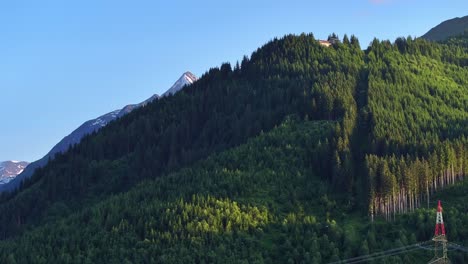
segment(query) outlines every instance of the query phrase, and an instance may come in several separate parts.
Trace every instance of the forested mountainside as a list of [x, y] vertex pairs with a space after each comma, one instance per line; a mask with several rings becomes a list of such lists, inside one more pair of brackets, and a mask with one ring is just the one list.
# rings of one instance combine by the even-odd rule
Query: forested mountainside
[[[371, 233], [392, 229], [380, 219], [404, 219], [397, 214], [432, 204], [433, 195], [465, 178], [468, 162], [468, 67], [466, 50], [460, 45], [433, 43], [418, 39], [398, 39], [394, 42], [374, 40], [366, 51], [362, 51], [356, 37], [348, 37], [328, 48], [320, 45], [311, 34], [291, 35], [271, 41], [232, 67], [228, 62], [210, 70], [195, 83], [173, 96], [165, 97], [125, 116], [87, 137], [38, 171], [15, 192], [1, 195], [0, 236], [6, 241], [0, 244], [1, 257], [5, 260], [23, 262], [99, 262], [101, 257], [120, 263], [123, 258], [131, 262], [183, 262], [179, 255], [211, 263], [222, 252], [226, 260], [297, 262], [324, 262], [390, 247], [429, 237], [433, 211], [420, 211], [408, 215], [425, 226], [401, 222], [407, 229], [396, 235], [389, 233], [377, 241]], [[466, 230], [461, 227], [457, 238], [466, 240]], [[367, 234], [368, 245], [361, 244], [362, 232]], [[367, 215], [376, 216], [374, 224], [369, 224]], [[412, 228], [422, 228], [421, 234], [415, 235]], [[280, 256], [276, 252], [292, 252]]]
[[[127, 105], [121, 109], [115, 110], [85, 122], [60, 141], [42, 158], [29, 164], [23, 171], [7, 184], [2, 185], [0, 181], [0, 193], [6, 191], [14, 191], [19, 186], [22, 181], [31, 177], [37, 168], [45, 166], [50, 160], [54, 158], [56, 154], [66, 151], [71, 146], [80, 142], [83, 137], [102, 128], [112, 121], [129, 113], [135, 109], [146, 106], [150, 102], [157, 100], [160, 96], [155, 94], [139, 104], [131, 104]], [[186, 72], [161, 96], [165, 96], [176, 93], [187, 85], [192, 83], [197, 80], [197, 77], [190, 72]]]
[[[441, 42], [441, 43], [446, 44], [457, 47], [461, 49], [466, 53], [468, 51], [468, 31], [464, 33], [457, 36], [448, 38], [442, 41]], [[466, 65], [467, 56], [465, 53], [464, 60], [465, 58], [465, 62], [464, 65]]]
[[[0, 242], [0, 258], [3, 263], [236, 263], [326, 263], [391, 248], [396, 248], [430, 239], [433, 234], [435, 209], [421, 209], [405, 215], [399, 215], [391, 222], [380, 220], [371, 223], [366, 215], [356, 213], [346, 194], [337, 194], [331, 185], [326, 183], [320, 175], [321, 168], [328, 165], [323, 157], [326, 153], [326, 144], [321, 143], [332, 133], [336, 122], [330, 121], [301, 121], [296, 118], [289, 118], [275, 129], [250, 140], [245, 144], [211, 157], [192, 166], [153, 180], [146, 180], [128, 192], [112, 196], [94, 205], [74, 213], [61, 211], [66, 209], [65, 205], [57, 206], [55, 214], [50, 215], [47, 223], [20, 236]], [[467, 181], [438, 194], [435, 198], [444, 200], [446, 205], [444, 213], [449, 239], [460, 243], [467, 242], [468, 228], [467, 206], [465, 192], [468, 185]], [[424, 263], [431, 258], [432, 251], [424, 251], [390, 258], [391, 263]], [[453, 263], [465, 263], [468, 258], [461, 253], [451, 253]]]
[[[363, 53], [357, 43], [342, 46], [340, 52], [320, 46], [312, 36], [303, 35], [299, 37], [291, 36], [271, 42], [253, 54], [250, 60], [245, 57], [238, 68], [225, 63], [219, 68], [213, 68], [195, 83], [173, 96], [164, 97], [157, 102], [138, 109], [101, 129], [99, 133], [84, 138], [80, 144], [72, 148], [66, 153], [58, 156], [45, 167], [39, 170], [14, 193], [3, 196], [0, 203], [1, 218], [0, 236], [7, 237], [14, 235], [28, 227], [42, 223], [56, 204], [65, 204], [69, 210], [77, 210], [90, 205], [111, 194], [127, 190], [142, 179], [158, 177], [165, 173], [177, 170], [209, 155], [243, 143], [250, 137], [269, 130], [283, 121], [286, 116], [296, 114], [302, 119], [322, 119], [337, 120], [344, 116], [346, 101], [356, 111], [353, 105], [353, 92], [362, 62]], [[330, 80], [340, 85], [331, 90], [330, 86], [320, 86]], [[329, 165], [324, 167], [325, 171], [333, 166]], [[315, 97], [316, 105], [310, 106]], [[310, 53], [306, 57], [303, 49]]]
[[463, 17], [458, 17], [444, 21], [435, 27], [430, 30], [425, 34], [421, 37], [427, 40], [436, 41], [443, 41], [448, 38], [456, 36], [465, 33], [463, 32], [468, 32], [468, 15]]
[[366, 157], [366, 165], [369, 177], [371, 195], [370, 212], [388, 214], [398, 212], [405, 212], [409, 209], [421, 206], [423, 200], [429, 202], [430, 196], [434, 191], [461, 179], [466, 175], [467, 157], [468, 115], [468, 82], [466, 54], [455, 48], [453, 50], [442, 45], [434, 46], [426, 42], [398, 39], [393, 49], [390, 43], [374, 43], [369, 47], [368, 58], [369, 75], [368, 112], [365, 118], [372, 123], [370, 148]]

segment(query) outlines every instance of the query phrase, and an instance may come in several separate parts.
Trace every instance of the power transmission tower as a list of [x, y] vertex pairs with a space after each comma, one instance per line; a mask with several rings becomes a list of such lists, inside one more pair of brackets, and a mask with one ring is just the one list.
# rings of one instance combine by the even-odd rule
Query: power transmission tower
[[445, 231], [445, 228], [443, 220], [442, 211], [441, 201], [439, 199], [437, 208], [436, 223], [435, 230], [433, 239], [435, 248], [434, 251], [434, 257], [427, 263], [430, 264], [442, 263], [446, 264], [451, 262], [450, 261], [447, 256], [447, 243], [448, 243]]

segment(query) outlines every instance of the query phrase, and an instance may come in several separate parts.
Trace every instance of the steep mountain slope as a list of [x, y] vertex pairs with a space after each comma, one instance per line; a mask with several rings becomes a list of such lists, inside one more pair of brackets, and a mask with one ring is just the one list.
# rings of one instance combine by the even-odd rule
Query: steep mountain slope
[[456, 57], [460, 50], [456, 47], [449, 48], [444, 45], [431, 47], [427, 42], [397, 39], [396, 44], [397, 49], [389, 49], [386, 44], [375, 41], [369, 48], [368, 104], [367, 111], [372, 115], [365, 118], [373, 124], [370, 132], [372, 141], [365, 160], [371, 188], [371, 196], [370, 213], [384, 213], [388, 215], [421, 206], [423, 202], [429, 202], [432, 194], [445, 186], [460, 180], [467, 174], [468, 155], [466, 153], [468, 146], [468, 64], [463, 65], [459, 59], [452, 62], [444, 62], [445, 58]]
[[445, 40], [450, 37], [462, 34], [468, 30], [468, 15], [460, 18], [459, 17], [444, 21], [424, 34], [421, 38], [432, 41], [441, 41]]
[[162, 96], [174, 95], [177, 92], [181, 90], [184, 86], [189, 85], [193, 83], [197, 80], [197, 77], [193, 74], [190, 72], [185, 72], [174, 84], [171, 88], [166, 91]]
[[[451, 37], [444, 41], [441, 42], [448, 45], [456, 46], [459, 47], [463, 49], [465, 53], [468, 52], [468, 32], [467, 30], [464, 34], [453, 37]], [[463, 65], [468, 65], [468, 55], [464, 56]]]
[[[311, 34], [297, 36], [289, 35], [269, 42], [233, 68], [227, 63], [204, 74], [198, 81], [172, 96], [167, 96], [136, 110], [86, 137], [81, 142], [40, 169], [15, 192], [2, 195], [0, 202], [0, 237], [6, 241], [0, 244], [1, 260], [44, 263], [91, 262], [122, 262], [163, 263], [196, 261], [201, 262], [242, 262], [315, 263], [330, 262], [382, 249], [396, 247], [430, 239], [434, 211], [415, 209], [432, 203], [440, 191], [451, 185], [466, 191], [466, 183], [462, 182], [468, 167], [467, 95], [468, 65], [463, 63], [467, 53], [458, 46], [433, 43], [418, 39], [397, 39], [394, 43], [375, 40], [365, 52], [360, 49], [357, 37], [348, 38], [327, 48], [320, 45]], [[396, 263], [425, 261], [419, 255], [392, 259]], [[466, 211], [463, 204], [450, 207], [449, 219]], [[466, 229], [460, 228], [450, 235], [459, 242], [466, 238]], [[453, 191], [452, 202], [460, 198], [461, 191]], [[383, 222], [395, 218], [395, 226]], [[464, 217], [454, 227], [467, 223]]]
[[[61, 218], [67, 208], [63, 205], [57, 207], [46, 224], [15, 239], [0, 242], [0, 259], [3, 263], [13, 259], [18, 263], [71, 263], [75, 262], [104, 263], [236, 263], [241, 261], [275, 263], [327, 263], [392, 248], [396, 248], [431, 239], [435, 218], [435, 209], [422, 209], [408, 215], [399, 215], [392, 223], [380, 221], [370, 223], [367, 217], [354, 214], [346, 196], [331, 191], [332, 187], [322, 181], [319, 168], [325, 164], [324, 157], [328, 156], [325, 141], [332, 136], [335, 122], [298, 121], [293, 118], [286, 121], [270, 132], [259, 136], [236, 148], [214, 155], [190, 167], [138, 185], [126, 193], [111, 197], [79, 212]], [[468, 209], [464, 192], [468, 186], [468, 181], [439, 194], [435, 199], [444, 199], [446, 225], [450, 241], [464, 243], [468, 234], [468, 217], [458, 217]], [[426, 263], [431, 257], [432, 251], [420, 250], [414, 254], [409, 253], [391, 258], [392, 263]], [[453, 263], [464, 263], [467, 257], [450, 251]]]
[[3, 184], [7, 183], [13, 179], [24, 170], [29, 163], [27, 162], [21, 161], [3, 161], [5, 162], [0, 162], [0, 184]]
[[[343, 117], [348, 110], [356, 111], [352, 104], [354, 91], [363, 54], [356, 39], [338, 50], [324, 48], [310, 35], [303, 35], [299, 37], [289, 36], [280, 41], [275, 40], [253, 54], [251, 60], [244, 58], [239, 69], [224, 63], [220, 68], [212, 69], [196, 82], [175, 95], [165, 97], [136, 110], [103, 128], [99, 132], [86, 137], [79, 144], [63, 155], [59, 155], [44, 168], [39, 170], [16, 192], [4, 195], [0, 205], [0, 220], [5, 222], [0, 228], [0, 235], [7, 237], [22, 231], [27, 226], [34, 226], [46, 221], [47, 216], [54, 207], [63, 203], [73, 211], [91, 205], [114, 193], [125, 191], [143, 179], [154, 178], [186, 166], [211, 154], [244, 143], [248, 138], [270, 130], [282, 122], [287, 115], [296, 114], [301, 118], [337, 120]], [[316, 60], [315, 67], [308, 69], [297, 68], [293, 71], [286, 70], [290, 62], [271, 61], [285, 59], [288, 53], [309, 66]], [[333, 161], [327, 161], [328, 165], [323, 167], [322, 173], [331, 179]], [[332, 81], [339, 85], [331, 91], [328, 82]], [[309, 56], [301, 55], [302, 49], [308, 50]], [[280, 46], [290, 46], [293, 54]], [[341, 102], [349, 102], [350, 106], [343, 108]]]
[[[0, 260], [12, 253], [19, 263], [33, 262], [38, 263], [46, 259], [51, 263], [57, 263], [79, 258], [90, 262], [121, 263], [125, 261], [135, 263], [167, 263], [175, 261], [191, 262], [197, 259], [212, 263], [220, 260], [235, 261], [241, 253], [245, 259], [256, 260], [264, 251], [279, 253], [270, 257], [282, 257], [281, 251], [258, 243], [253, 243], [240, 247], [249, 236], [265, 239], [281, 230], [285, 221], [306, 226], [307, 230], [316, 232], [316, 218], [324, 219], [326, 215], [317, 215], [314, 209], [322, 206], [319, 200], [313, 201], [311, 197], [326, 195], [327, 186], [318, 189], [312, 188], [321, 182], [314, 167], [320, 163], [320, 151], [323, 146], [319, 142], [329, 136], [333, 127], [334, 122], [309, 122], [302, 124], [289, 120], [273, 131], [250, 141], [245, 145], [209, 158], [189, 168], [139, 185], [127, 193], [106, 200], [89, 209], [58, 222], [52, 220], [44, 228], [25, 235], [24, 240], [32, 242], [28, 248], [13, 248], [18, 241], [0, 244]], [[46, 233], [51, 231], [55, 234], [68, 233], [67, 240], [56, 240], [50, 249], [68, 252], [58, 257], [52, 250], [43, 251], [42, 245], [49, 244]], [[96, 247], [87, 241], [107, 244], [111, 247]], [[121, 252], [124, 241], [134, 244]], [[204, 252], [205, 248], [218, 252], [218, 256]], [[75, 252], [64, 249], [72, 245], [77, 245]], [[94, 223], [103, 223], [102, 229], [96, 230]], [[132, 213], [132, 208], [139, 208], [136, 214]], [[278, 235], [269, 239], [282, 240]], [[134, 255], [136, 245], [139, 253]], [[227, 242], [232, 244], [223, 249]], [[177, 236], [168, 235], [177, 232]], [[330, 257], [324, 253], [324, 259]], [[312, 154], [316, 159], [309, 159]]]
[[[110, 112], [97, 118], [85, 122], [70, 134], [65, 137], [50, 150], [44, 157], [37, 161], [31, 163], [26, 169], [7, 185], [0, 185], [0, 192], [5, 191], [10, 191], [18, 187], [23, 180], [31, 177], [36, 169], [45, 166], [50, 159], [53, 159], [56, 154], [64, 152], [71, 146], [80, 142], [83, 137], [96, 131], [97, 131], [112, 121], [125, 115], [137, 108], [142, 107], [155, 100], [159, 99], [161, 97], [155, 94], [146, 100], [138, 104], [130, 104], [121, 109]], [[163, 95], [164, 96], [176, 93], [184, 87], [184, 86], [189, 85], [197, 80], [196, 76], [189, 72], [185, 72]]]

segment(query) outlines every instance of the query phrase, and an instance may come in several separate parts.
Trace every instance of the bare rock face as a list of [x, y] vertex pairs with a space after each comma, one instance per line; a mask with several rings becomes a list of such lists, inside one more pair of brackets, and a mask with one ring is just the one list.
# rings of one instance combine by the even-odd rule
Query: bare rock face
[[3, 161], [5, 162], [0, 162], [0, 184], [5, 184], [15, 178], [18, 174], [22, 173], [29, 163], [24, 161]]
[[166, 91], [162, 96], [165, 97], [163, 96], [173, 95], [184, 87], [191, 84], [197, 80], [197, 77], [193, 74], [190, 72], [185, 72], [174, 84], [171, 88]]

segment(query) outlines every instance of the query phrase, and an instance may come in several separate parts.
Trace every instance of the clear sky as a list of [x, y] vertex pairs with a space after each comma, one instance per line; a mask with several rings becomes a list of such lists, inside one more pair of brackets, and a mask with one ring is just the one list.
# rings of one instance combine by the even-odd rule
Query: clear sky
[[373, 37], [393, 40], [399, 36], [419, 36], [446, 19], [468, 15], [468, 0], [374, 0], [274, 1], [238, 0], [232, 1], [126, 0], [29, 1], [0, 1], [0, 160], [19, 160], [34, 161], [46, 154], [55, 144], [85, 121], [122, 107], [127, 104], [140, 102], [156, 93], [161, 94], [173, 84], [183, 72], [190, 71], [199, 76], [208, 69], [227, 61], [234, 63], [274, 37], [290, 33], [313, 32], [316, 38], [325, 38], [335, 31], [341, 38], [344, 33], [357, 35], [364, 49]]

